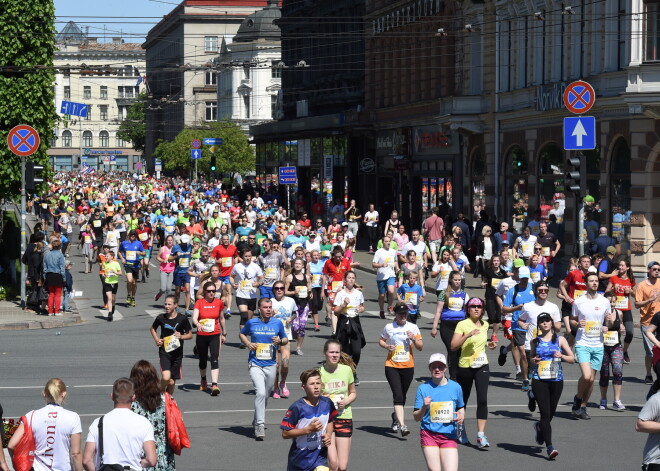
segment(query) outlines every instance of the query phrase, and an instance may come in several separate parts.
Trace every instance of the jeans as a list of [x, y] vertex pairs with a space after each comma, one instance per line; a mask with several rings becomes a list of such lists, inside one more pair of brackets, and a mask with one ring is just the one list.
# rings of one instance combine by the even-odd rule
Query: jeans
[[249, 373], [254, 387], [256, 391], [256, 395], [254, 403], [254, 425], [264, 425], [265, 421], [265, 412], [268, 400], [273, 388], [276, 374], [276, 365], [264, 367], [259, 366], [253, 363], [249, 363]]
[[68, 311], [69, 307], [69, 296], [71, 293], [68, 289], [64, 288], [63, 293], [62, 310], [64, 311]]

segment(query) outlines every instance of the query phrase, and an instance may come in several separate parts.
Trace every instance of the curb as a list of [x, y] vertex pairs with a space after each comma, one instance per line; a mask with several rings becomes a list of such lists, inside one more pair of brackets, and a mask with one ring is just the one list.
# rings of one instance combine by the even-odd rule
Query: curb
[[64, 318], [49, 318], [43, 321], [31, 321], [11, 323], [0, 325], [0, 330], [8, 330], [13, 331], [31, 329], [46, 329], [71, 326], [82, 323], [82, 320], [79, 314], [74, 314], [70, 317]]

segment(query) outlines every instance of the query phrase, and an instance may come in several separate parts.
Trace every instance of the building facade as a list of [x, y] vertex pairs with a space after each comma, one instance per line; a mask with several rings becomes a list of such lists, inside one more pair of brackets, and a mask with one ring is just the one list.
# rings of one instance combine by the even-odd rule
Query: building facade
[[136, 170], [135, 164], [142, 163], [142, 154], [131, 148], [131, 143], [122, 140], [117, 135], [120, 124], [126, 118], [129, 107], [134, 103], [140, 91], [145, 89], [141, 77], [145, 70], [145, 54], [138, 43], [125, 43], [121, 38], [113, 38], [112, 43], [97, 43], [95, 38], [89, 37], [74, 23], [70, 21], [57, 36], [54, 64], [57, 69], [54, 83], [56, 108], [59, 113], [62, 100], [89, 105], [87, 116], [83, 118], [63, 114], [51, 140], [48, 152], [53, 170], [74, 170], [86, 166], [99, 170]]

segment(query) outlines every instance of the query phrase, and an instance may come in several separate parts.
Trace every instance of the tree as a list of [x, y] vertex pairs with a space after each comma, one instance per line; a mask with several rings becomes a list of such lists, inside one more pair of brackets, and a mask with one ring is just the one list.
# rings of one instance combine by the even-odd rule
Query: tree
[[0, 65], [16, 69], [4, 69], [0, 74], [0, 158], [3, 162], [0, 166], [0, 198], [10, 198], [20, 193], [21, 171], [21, 158], [13, 154], [6, 145], [8, 132], [16, 125], [27, 124], [36, 129], [42, 139], [38, 151], [28, 158], [49, 170], [49, 158], [46, 152], [58, 119], [55, 109], [53, 85], [55, 78], [52, 68], [55, 48], [54, 41], [54, 20], [55, 14], [53, 1], [27, 2], [23, 0], [4, 0], [0, 9]]
[[[229, 121], [209, 123], [202, 128], [184, 128], [173, 141], [160, 143], [154, 153], [155, 157], [162, 160], [165, 169], [170, 170], [190, 169], [194, 167], [194, 162], [191, 158], [191, 141], [198, 138], [201, 142], [204, 138], [223, 138], [223, 145], [216, 146], [217, 173], [234, 173], [245, 174], [255, 169], [255, 155], [253, 147], [249, 144], [248, 139], [237, 124]], [[198, 162], [198, 172], [209, 172], [211, 152], [209, 146], [203, 145], [202, 150], [202, 157]]]
[[144, 152], [146, 136], [146, 122], [145, 111], [147, 104], [146, 92], [141, 92], [137, 98], [137, 100], [128, 110], [126, 119], [122, 121], [116, 135], [123, 140], [132, 143], [132, 148], [139, 152]]

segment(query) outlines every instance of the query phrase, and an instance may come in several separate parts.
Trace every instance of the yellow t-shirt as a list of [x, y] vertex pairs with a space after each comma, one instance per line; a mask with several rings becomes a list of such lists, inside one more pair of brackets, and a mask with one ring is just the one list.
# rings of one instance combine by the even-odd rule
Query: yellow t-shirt
[[459, 322], [456, 326], [455, 332], [463, 335], [467, 335], [477, 327], [481, 332], [477, 335], [468, 337], [463, 344], [461, 348], [459, 362], [458, 366], [462, 368], [477, 368], [488, 363], [485, 351], [488, 339], [487, 335], [489, 324], [485, 321], [481, 321], [481, 326], [479, 327], [469, 318]]

